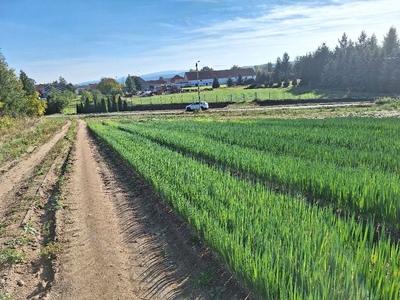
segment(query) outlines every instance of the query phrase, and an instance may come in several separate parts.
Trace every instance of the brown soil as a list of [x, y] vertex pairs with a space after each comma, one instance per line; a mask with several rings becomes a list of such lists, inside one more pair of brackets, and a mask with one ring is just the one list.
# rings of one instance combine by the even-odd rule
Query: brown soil
[[[63, 147], [55, 154], [51, 152], [56, 142], [66, 134], [69, 124], [49, 142], [26, 156], [24, 160], [4, 166], [0, 173], [0, 207], [3, 232], [0, 236], [1, 246], [13, 244], [16, 251], [23, 251], [27, 257], [24, 261], [16, 264], [0, 266], [0, 296], [10, 295], [15, 299], [248, 299], [252, 296], [243, 289], [203, 243], [190, 230], [187, 226], [153, 191], [142, 179], [102, 143], [91, 136], [84, 121], [80, 120], [74, 148]], [[21, 240], [21, 236], [29, 237], [29, 242], [20, 244], [14, 241]], [[38, 166], [45, 168], [46, 172], [36, 172]]]

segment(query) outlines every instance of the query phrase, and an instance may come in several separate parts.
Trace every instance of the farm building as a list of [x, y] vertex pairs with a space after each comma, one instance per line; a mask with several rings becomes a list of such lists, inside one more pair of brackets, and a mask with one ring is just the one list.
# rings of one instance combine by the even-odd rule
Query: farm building
[[[242, 76], [243, 80], [250, 79], [255, 79], [256, 74], [253, 68], [238, 68], [238, 69], [211, 71], [198, 71], [199, 81], [199, 86], [211, 86], [215, 77], [217, 77], [220, 84], [226, 84], [229, 78], [230, 78], [235, 82], [238, 80], [239, 76]], [[189, 86], [197, 86], [197, 71], [194, 72], [186, 72], [184, 76], [184, 82], [187, 82]]]

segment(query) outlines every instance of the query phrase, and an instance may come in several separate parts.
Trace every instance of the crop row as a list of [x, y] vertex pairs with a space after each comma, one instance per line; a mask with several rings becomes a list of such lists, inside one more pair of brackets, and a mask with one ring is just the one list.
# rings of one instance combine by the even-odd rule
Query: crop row
[[372, 221], [365, 226], [355, 221], [355, 216], [344, 220], [332, 213], [330, 208], [324, 209], [309, 204], [301, 198], [275, 192], [258, 183], [242, 180], [219, 168], [215, 168], [156, 143], [140, 135], [121, 130], [116, 127], [92, 121], [88, 126], [117, 152], [152, 185], [159, 195], [187, 220], [206, 241], [211, 248], [223, 258], [236, 275], [252, 289], [261, 299], [394, 299], [400, 296], [400, 288], [398, 284], [400, 277], [400, 257], [399, 246], [384, 235], [375, 236], [374, 227]]
[[[190, 133], [194, 135], [201, 133], [201, 135], [230, 144], [284, 155], [302, 158], [309, 160], [329, 162], [339, 166], [352, 167], [363, 167], [379, 171], [399, 173], [400, 167], [400, 162], [397, 158], [399, 154], [400, 144], [400, 123], [397, 119], [334, 118], [325, 120], [310, 120], [306, 119], [292, 120], [240, 120], [204, 122], [178, 121], [174, 122], [168, 121], [149, 122], [148, 126], [152, 128], [161, 128], [172, 131], [176, 131]], [[141, 125], [146, 126], [146, 122]]]
[[205, 137], [201, 135], [183, 131], [173, 131], [169, 128], [152, 127], [131, 123], [129, 124], [116, 124], [120, 129], [139, 134], [154, 141], [186, 154], [201, 158], [239, 173], [250, 178], [267, 183], [282, 190], [287, 190], [305, 195], [312, 201], [332, 204], [343, 210], [357, 213], [365, 217], [375, 216], [376, 220], [380, 222], [384, 221], [390, 226], [394, 228], [399, 226], [398, 221], [400, 217], [400, 204], [398, 200], [400, 193], [399, 178], [397, 174], [374, 171], [366, 168], [360, 168], [344, 167], [328, 162], [321, 161], [317, 163], [311, 160], [284, 155], [277, 155], [265, 151], [242, 147]]

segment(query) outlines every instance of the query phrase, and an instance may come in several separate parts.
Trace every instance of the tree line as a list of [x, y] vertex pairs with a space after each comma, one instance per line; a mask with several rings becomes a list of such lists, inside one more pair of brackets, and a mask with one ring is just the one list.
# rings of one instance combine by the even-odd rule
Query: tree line
[[5, 115], [9, 115], [18, 116], [22, 115], [33, 116], [39, 116], [46, 114], [59, 113], [63, 108], [67, 106], [72, 99], [75, 98], [75, 94], [71, 90], [71, 84], [65, 86], [68, 88], [62, 92], [53, 88], [48, 95], [46, 101], [40, 100], [38, 94], [35, 89], [35, 81], [31, 78], [21, 69], [19, 76], [16, 75], [13, 69], [9, 68], [4, 57], [0, 52], [0, 116]]
[[287, 52], [283, 54], [282, 58], [278, 57], [275, 64], [271, 63], [255, 66], [257, 84], [262, 84], [267, 87], [296, 85], [304, 86], [313, 88], [342, 89], [365, 92], [400, 93], [400, 41], [395, 27], [391, 27], [380, 45], [375, 35], [368, 36], [363, 30], [356, 41], [352, 41], [345, 32], [338, 41], [338, 45], [332, 50], [324, 43], [314, 51], [298, 57], [292, 63]]
[[101, 78], [100, 83], [94, 88], [90, 90], [83, 90], [80, 92], [81, 98], [80, 103], [76, 107], [77, 113], [107, 112], [128, 111], [128, 104], [126, 100], [122, 100], [121, 95], [132, 95], [138, 91], [142, 91], [142, 84], [139, 77], [128, 75], [125, 82], [121, 84], [114, 79], [105, 77]]
[[43, 115], [46, 109], [46, 102], [41, 102], [38, 98], [38, 94], [36, 93], [33, 80], [27, 76], [25, 72], [21, 70], [19, 78], [16, 76], [13, 69], [9, 69], [4, 57], [0, 52], [0, 115], [9, 114], [19, 115], [21, 114], [33, 116]]
[[[363, 30], [357, 40], [353, 41], [344, 33], [335, 48], [331, 50], [324, 42], [314, 51], [297, 57], [292, 62], [287, 51], [273, 63], [255, 66], [256, 77], [254, 82], [240, 76], [236, 82], [229, 78], [227, 86], [252, 84], [253, 87], [259, 85], [266, 87], [283, 87], [300, 85], [312, 88], [341, 89], [377, 93], [400, 93], [400, 41], [395, 27], [391, 27], [380, 45], [374, 33], [370, 36]], [[71, 84], [67, 84], [64, 78], [60, 77], [60, 82], [65, 81], [66, 90], [60, 91], [53, 87], [48, 94], [46, 101], [40, 101], [34, 86], [35, 82], [21, 69], [19, 77], [15, 75], [14, 70], [9, 68], [3, 56], [0, 52], [0, 115], [7, 114], [19, 114], [35, 116], [61, 112], [76, 96], [74, 92], [75, 87]], [[122, 85], [112, 78], [102, 78], [96, 89], [82, 93], [81, 101], [77, 106], [77, 112], [83, 112], [96, 111], [100, 112], [111, 111], [121, 111], [128, 107], [120, 97], [123, 93], [132, 95], [143, 88], [139, 77], [129, 75]], [[219, 88], [218, 78], [214, 78], [213, 87]], [[203, 67], [202, 71], [213, 70], [208, 67]], [[239, 68], [235, 64], [232, 68]]]

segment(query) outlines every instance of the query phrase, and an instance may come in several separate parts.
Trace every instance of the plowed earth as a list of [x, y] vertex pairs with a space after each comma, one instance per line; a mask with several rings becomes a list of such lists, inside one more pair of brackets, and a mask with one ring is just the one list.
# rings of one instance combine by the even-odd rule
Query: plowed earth
[[237, 282], [179, 217], [155, 195], [153, 191], [143, 180], [100, 141], [91, 135], [84, 121], [79, 120], [75, 141], [56, 147], [65, 136], [71, 124], [69, 121], [55, 137], [20, 160], [2, 166], [0, 170], [0, 249], [12, 248], [9, 261], [3, 259], [0, 269], [0, 298], [13, 299], [248, 299], [252, 296], [239, 286]]

